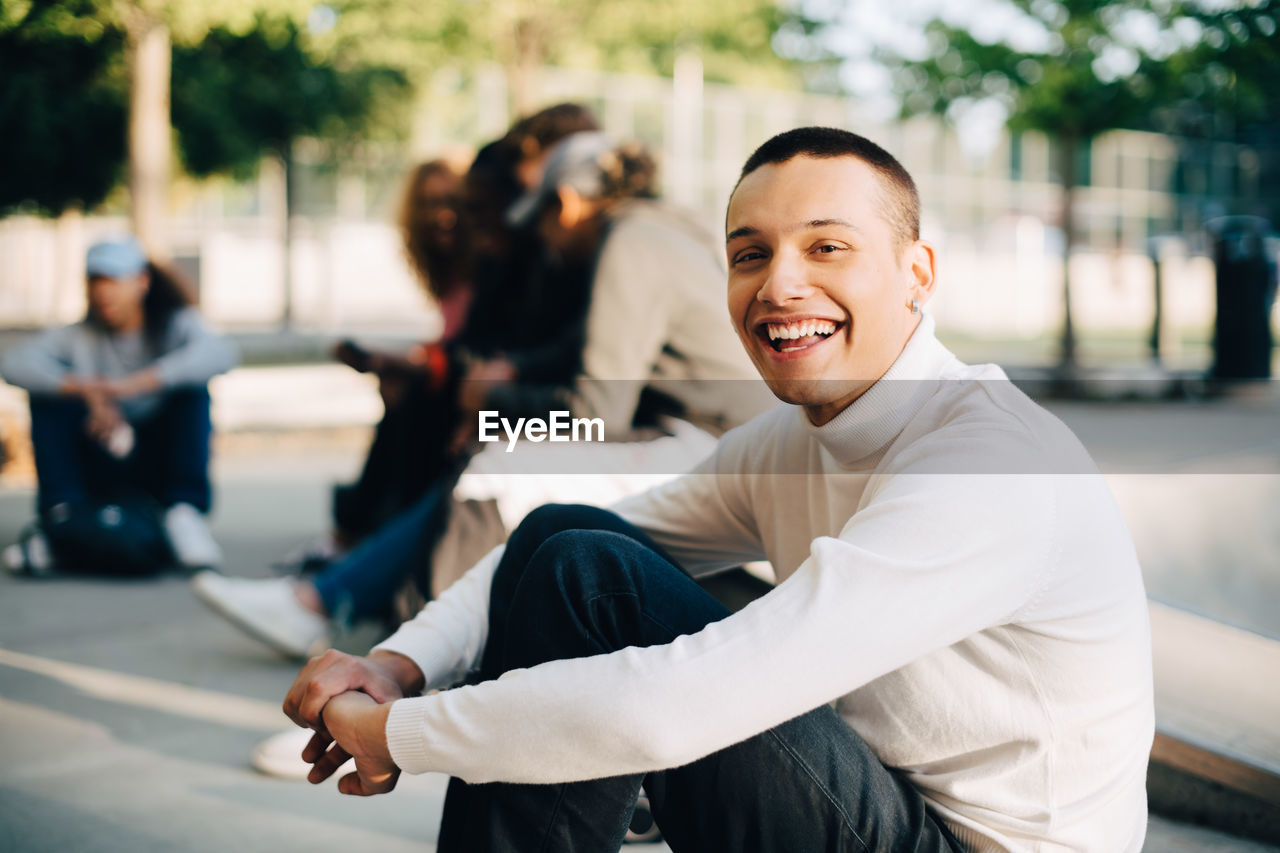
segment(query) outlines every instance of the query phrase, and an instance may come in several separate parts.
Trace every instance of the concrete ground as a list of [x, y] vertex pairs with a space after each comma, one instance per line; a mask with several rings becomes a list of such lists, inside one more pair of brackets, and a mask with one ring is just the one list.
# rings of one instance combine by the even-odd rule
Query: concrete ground
[[[440, 776], [405, 777], [394, 795], [365, 800], [341, 797], [330, 784], [319, 787], [258, 776], [247, 762], [256, 741], [288, 725], [278, 705], [297, 668], [208, 614], [179, 577], [142, 581], [67, 579], [26, 581], [0, 576], [0, 851], [295, 850], [362, 848], [432, 850], [445, 784]], [[1095, 448], [1133, 530], [1154, 597], [1278, 637], [1276, 554], [1280, 553], [1280, 435], [1275, 400], [1231, 409], [1059, 406], [1058, 411]], [[270, 562], [323, 527], [329, 483], [354, 474], [364, 432], [348, 422], [321, 439], [304, 433], [243, 432], [225, 439], [214, 467], [220, 498], [213, 525], [233, 574], [267, 576]], [[1277, 849], [1155, 817], [1146, 851], [1264, 851]], [[32, 492], [19, 476], [0, 486], [0, 544], [12, 541], [29, 516]], [[1202, 429], [1219, 436], [1216, 453], [1195, 438]], [[359, 634], [342, 639], [354, 651], [372, 638]]]
[[[271, 851], [360, 849], [432, 851], [447, 779], [441, 776], [404, 777], [394, 795], [368, 799], [339, 796], [333, 782], [320, 786], [265, 777], [249, 767], [249, 750], [263, 737], [291, 727], [279, 705], [298, 668], [209, 614], [179, 576], [143, 581], [77, 579], [23, 580], [0, 573], [0, 851]], [[360, 440], [287, 442], [267, 436], [235, 440], [215, 463], [219, 493], [213, 530], [226, 551], [228, 573], [266, 577], [271, 561], [324, 528], [328, 484], [354, 474]], [[12, 542], [29, 516], [33, 492], [27, 487], [0, 488], [0, 542]], [[355, 652], [377, 638], [373, 631], [341, 637], [341, 645]]]

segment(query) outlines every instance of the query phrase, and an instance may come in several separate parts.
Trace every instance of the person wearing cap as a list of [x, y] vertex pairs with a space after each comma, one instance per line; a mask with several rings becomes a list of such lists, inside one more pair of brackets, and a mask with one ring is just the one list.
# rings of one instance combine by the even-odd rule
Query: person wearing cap
[[[522, 443], [518, 453], [506, 453], [505, 444], [488, 444], [467, 462], [457, 483], [445, 480], [360, 546], [313, 577], [302, 580], [239, 578], [206, 571], [193, 578], [193, 591], [208, 607], [237, 627], [292, 658], [304, 659], [329, 646], [335, 622], [385, 615], [406, 578], [415, 578], [419, 591], [437, 596], [535, 507], [554, 500], [606, 504], [651, 485], [655, 473], [675, 477], [709, 454], [718, 435], [774, 404], [723, 318], [720, 295], [725, 271], [712, 235], [686, 213], [653, 199], [654, 162], [638, 145], [618, 145], [602, 132], [587, 131], [570, 134], [546, 152], [540, 182], [507, 209], [507, 223], [523, 235], [534, 230], [565, 269], [590, 269], [590, 297], [583, 318], [569, 286], [543, 296], [556, 311], [561, 334], [579, 343], [582, 364], [571, 381], [537, 381], [523, 352], [493, 348], [474, 358], [458, 389], [461, 421], [467, 433], [475, 433], [480, 409], [498, 412], [510, 421], [564, 410], [574, 418], [600, 418], [606, 440], [590, 450], [579, 445]], [[479, 291], [476, 306], [484, 310], [503, 295]], [[424, 532], [444, 531], [424, 548]], [[529, 310], [525, 323], [539, 325]]]
[[[722, 252], [710, 231], [685, 210], [654, 198], [655, 164], [641, 145], [616, 143], [603, 132], [582, 132], [566, 138], [549, 152], [540, 183], [511, 207], [507, 216], [512, 225], [537, 229], [545, 244], [561, 257], [592, 265], [592, 286], [581, 372], [576, 383], [557, 400], [576, 417], [602, 418], [607, 437], [627, 437], [646, 390], [644, 403], [659, 399], [662, 410], [718, 434], [762, 411], [762, 399], [724, 380], [754, 380], [756, 376], [724, 320], [720, 299], [724, 270]], [[497, 388], [483, 398], [486, 408], [504, 409], [506, 389]]]
[[151, 262], [135, 238], [125, 237], [96, 242], [86, 254], [87, 314], [79, 323], [49, 329], [9, 350], [0, 364], [3, 379], [29, 392], [32, 437], [38, 480], [37, 505], [39, 524], [16, 548], [7, 549], [5, 558], [10, 570], [37, 572], [50, 568], [53, 556], [40, 529], [80, 507], [134, 492], [146, 494], [160, 505], [169, 542], [178, 561], [187, 566], [217, 565], [222, 555], [204, 520], [213, 500], [208, 468], [211, 431], [207, 382], [237, 364], [237, 352], [231, 342], [211, 331], [197, 311], [188, 288], [161, 266]]

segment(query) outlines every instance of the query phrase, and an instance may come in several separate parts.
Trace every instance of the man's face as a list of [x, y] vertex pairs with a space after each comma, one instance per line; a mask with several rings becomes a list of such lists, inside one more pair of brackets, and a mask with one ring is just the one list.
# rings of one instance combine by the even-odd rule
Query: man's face
[[143, 304], [149, 283], [148, 275], [144, 272], [135, 275], [116, 278], [105, 276], [94, 276], [88, 279], [88, 298], [93, 314], [110, 329], [126, 330], [142, 323], [144, 311]]
[[876, 171], [855, 157], [827, 158], [796, 157], [783, 163], [765, 165], [744, 178], [730, 200], [727, 217], [728, 305], [737, 332], [761, 376], [779, 399], [804, 406], [813, 424], [826, 423], [880, 378], [894, 362], [920, 319], [909, 310], [913, 298], [924, 304], [933, 288], [933, 249], [920, 241], [903, 247], [883, 214], [886, 195]]

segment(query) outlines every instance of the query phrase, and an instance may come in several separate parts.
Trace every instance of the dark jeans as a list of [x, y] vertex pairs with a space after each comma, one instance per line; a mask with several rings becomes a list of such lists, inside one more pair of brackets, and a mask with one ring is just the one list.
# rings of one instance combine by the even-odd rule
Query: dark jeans
[[39, 395], [30, 397], [31, 429], [38, 483], [37, 510], [42, 514], [59, 503], [80, 504], [88, 501], [109, 500], [140, 492], [148, 494], [164, 507], [186, 501], [205, 513], [211, 508], [212, 494], [209, 470], [211, 427], [209, 394], [204, 387], [171, 390], [165, 393], [159, 410], [143, 421], [133, 424], [136, 440], [132, 452], [122, 459], [114, 456], [84, 432], [88, 409], [79, 398]]
[[[618, 853], [642, 782], [648, 794], [655, 819], [676, 853], [850, 851], [950, 853], [959, 849], [948, 831], [935, 821], [911, 783], [882, 765], [867, 746], [827, 705], [680, 768], [582, 782], [550, 785], [450, 783], [439, 840], [439, 851], [585, 851]], [[480, 680], [494, 679], [507, 670], [552, 660], [599, 654], [630, 646], [664, 644], [727, 616], [729, 611], [696, 584], [642, 532], [608, 512], [590, 507], [548, 506], [535, 511], [513, 532], [491, 589], [489, 638], [479, 672]], [[731, 718], [733, 707], [704, 710]]]
[[412, 577], [430, 558], [430, 549], [443, 523], [442, 504], [449, 496], [454, 479], [450, 478], [432, 484], [417, 501], [365, 539], [345, 557], [325, 567], [313, 580], [328, 613], [334, 619], [348, 624], [366, 619], [383, 618], [389, 615], [394, 596], [406, 578]]
[[360, 539], [375, 533], [414, 505], [435, 482], [448, 475], [452, 462], [447, 449], [457, 421], [453, 390], [433, 390], [421, 379], [405, 377], [403, 395], [394, 405], [388, 405], [379, 423], [359, 478], [353, 483], [336, 486], [333, 491], [333, 516], [335, 525], [345, 536]]

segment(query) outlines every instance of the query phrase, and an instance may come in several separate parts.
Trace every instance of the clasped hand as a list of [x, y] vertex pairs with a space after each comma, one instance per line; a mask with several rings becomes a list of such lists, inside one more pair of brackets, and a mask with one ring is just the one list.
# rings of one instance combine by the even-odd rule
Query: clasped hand
[[380, 705], [365, 693], [354, 691], [334, 696], [325, 706], [322, 715], [328, 734], [317, 732], [302, 753], [303, 759], [314, 765], [307, 778], [316, 785], [328, 778], [349, 759], [354, 759], [354, 771], [339, 778], [338, 788], [341, 793], [362, 796], [386, 793], [395, 788], [400, 772], [389, 755], [383, 734], [389, 705]]
[[307, 779], [315, 785], [329, 778], [350, 759], [354, 759], [354, 771], [339, 779], [338, 788], [344, 794], [366, 796], [390, 792], [397, 783], [400, 771], [391, 759], [385, 739], [385, 725], [391, 702], [403, 696], [403, 691], [390, 672], [376, 662], [331, 650], [309, 662], [300, 673], [285, 699], [284, 712], [298, 725], [315, 729], [315, 734], [302, 752], [303, 760], [313, 765]]

